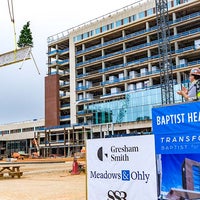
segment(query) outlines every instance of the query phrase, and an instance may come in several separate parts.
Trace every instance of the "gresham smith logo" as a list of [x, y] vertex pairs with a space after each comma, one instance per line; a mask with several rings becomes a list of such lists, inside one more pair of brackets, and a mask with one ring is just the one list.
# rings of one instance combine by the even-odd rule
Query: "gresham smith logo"
[[97, 152], [97, 156], [100, 161], [103, 161], [103, 155], [106, 155], [104, 156], [108, 157], [108, 154], [104, 153], [106, 154], [103, 153], [103, 147], [100, 147]]
[[[109, 161], [129, 161], [129, 157], [127, 153], [134, 153], [139, 152], [139, 147], [137, 146], [133, 146], [129, 147], [125, 145], [124, 145], [121, 147], [111, 146], [110, 149], [111, 154], [110, 157], [111, 160]], [[100, 147], [97, 151], [97, 156], [100, 161], [103, 161], [105, 157], [108, 158], [108, 153], [104, 153], [103, 151], [103, 147]]]

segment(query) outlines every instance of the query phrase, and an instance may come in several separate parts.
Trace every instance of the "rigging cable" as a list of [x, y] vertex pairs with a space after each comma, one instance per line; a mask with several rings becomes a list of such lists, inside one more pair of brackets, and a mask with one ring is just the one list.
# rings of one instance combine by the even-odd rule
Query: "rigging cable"
[[12, 24], [13, 22], [14, 37], [14, 44], [15, 48], [14, 51], [15, 61], [16, 59], [16, 53], [17, 49], [16, 34], [15, 24], [14, 13], [13, 4], [13, 0], [7, 0], [8, 4], [9, 13]]

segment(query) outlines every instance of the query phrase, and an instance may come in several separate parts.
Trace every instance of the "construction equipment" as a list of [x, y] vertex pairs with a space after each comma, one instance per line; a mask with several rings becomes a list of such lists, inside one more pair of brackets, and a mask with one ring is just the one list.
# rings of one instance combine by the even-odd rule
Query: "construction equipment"
[[[32, 43], [32, 34], [29, 28], [29, 22], [24, 26], [26, 29], [26, 31], [21, 30], [21, 38], [23, 35], [22, 41], [24, 41], [25, 37], [27, 40], [27, 37], [31, 38], [31, 40], [30, 44], [26, 42], [22, 42], [21, 46], [20, 46], [18, 41], [18, 47], [20, 47], [21, 48], [17, 48], [16, 35], [15, 22], [14, 13], [14, 9], [13, 0], [7, 0], [8, 4], [8, 8], [11, 22], [12, 22], [14, 31], [14, 47], [15, 47], [13, 51], [7, 52], [0, 55], [0, 67], [2, 67], [16, 63], [21, 62], [23, 63], [19, 69], [21, 69], [23, 65], [24, 61], [29, 59], [32, 57], [34, 63], [38, 72], [38, 74], [40, 74], [39, 70], [33, 55], [32, 50], [33, 45], [31, 45]], [[29, 30], [28, 34], [27, 35], [27, 30]], [[23, 33], [25, 34], [22, 34]]]
[[159, 43], [158, 48], [160, 60], [159, 64], [160, 70], [160, 74], [161, 94], [162, 104], [170, 104], [174, 103], [174, 98], [173, 77], [172, 68], [171, 47], [170, 42], [169, 35], [170, 37], [169, 24], [168, 4], [168, 0], [155, 0], [156, 6], [157, 26], [158, 26], [157, 30], [157, 34]]
[[[40, 155], [40, 151], [39, 147], [38, 142], [34, 136], [32, 143], [36, 148], [37, 152], [37, 156], [39, 157]], [[36, 154], [35, 153], [35, 155], [36, 155]]]
[[27, 158], [30, 156], [23, 151], [18, 151], [20, 152], [13, 152], [12, 156], [11, 157], [13, 158], [20, 159], [24, 160], [22, 159]]

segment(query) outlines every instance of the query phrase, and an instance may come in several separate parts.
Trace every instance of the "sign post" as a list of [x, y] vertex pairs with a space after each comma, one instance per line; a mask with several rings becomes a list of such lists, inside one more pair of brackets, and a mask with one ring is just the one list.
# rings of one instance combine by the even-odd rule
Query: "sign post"
[[153, 200], [157, 199], [156, 165], [155, 154], [154, 135], [147, 135], [145, 136], [130, 136], [124, 137], [110, 138], [87, 140], [87, 189], [88, 200], [129, 200], [138, 199], [147, 200], [151, 199]]

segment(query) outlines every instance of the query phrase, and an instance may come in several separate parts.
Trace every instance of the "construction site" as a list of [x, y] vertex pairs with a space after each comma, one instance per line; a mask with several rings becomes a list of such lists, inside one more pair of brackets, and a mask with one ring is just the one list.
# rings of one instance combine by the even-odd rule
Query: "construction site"
[[[98, 139], [123, 138], [129, 136], [149, 136], [155, 134], [152, 125], [152, 108], [170, 105], [184, 104], [187, 100], [176, 92], [184, 87], [189, 88], [192, 69], [199, 69], [200, 65], [199, 55], [200, 51], [200, 0], [142, 0], [62, 32], [48, 37], [47, 42], [47, 68], [48, 72], [45, 78], [45, 119], [36, 119], [29, 121], [0, 125], [0, 154], [3, 165], [9, 163], [20, 166], [23, 174], [6, 167], [9, 171], [7, 181], [10, 188], [15, 183], [8, 180], [16, 176], [21, 179], [14, 179], [17, 183], [23, 182], [28, 185], [29, 181], [36, 182], [37, 178], [45, 181], [45, 188], [35, 199], [37, 200], [51, 198], [60, 200], [65, 199], [91, 199], [89, 189], [86, 195], [86, 178], [87, 166], [86, 145], [88, 141]], [[23, 62], [31, 56], [31, 50], [21, 53], [22, 58], [14, 52], [0, 55], [1, 66], [9, 65], [13, 60], [10, 54], [15, 55], [18, 62]], [[177, 194], [176, 200], [186, 199], [185, 193], [196, 196], [188, 199], [199, 199], [200, 183], [199, 178], [196, 189], [184, 186], [182, 191]], [[167, 191], [162, 191], [162, 176], [157, 171], [157, 199], [176, 199]], [[65, 184], [67, 191], [74, 182], [74, 196], [67, 192], [60, 195], [62, 184]], [[120, 198], [114, 193], [107, 193], [107, 199], [124, 199], [127, 193], [123, 191]], [[37, 169], [36, 165], [50, 170], [31, 176], [31, 171]], [[56, 179], [58, 183], [55, 195], [50, 192], [52, 183]], [[96, 149], [99, 160], [103, 161], [103, 151], [101, 147]], [[115, 152], [129, 151], [124, 145], [123, 148], [116, 147]], [[198, 107], [199, 96], [195, 96], [195, 102], [194, 107]], [[47, 163], [51, 163], [59, 172], [53, 171]], [[31, 199], [25, 194], [17, 199]], [[197, 167], [199, 171], [199, 162], [192, 161]], [[157, 166], [161, 159], [157, 155]], [[118, 162], [124, 156], [118, 156]], [[42, 196], [43, 192], [49, 195]], [[35, 188], [39, 193], [40, 189]], [[6, 59], [6, 63], [1, 62]], [[92, 153], [92, 148], [88, 153]], [[99, 200], [104, 199], [99, 196]], [[79, 176], [70, 176], [74, 174]], [[36, 162], [42, 163], [37, 165]], [[8, 194], [12, 196], [12, 192]]]
[[[80, 152], [86, 139], [109, 137], [111, 135], [130, 134], [152, 134], [151, 113], [151, 108], [169, 102], [179, 103], [185, 100], [175, 92], [183, 85], [187, 86], [189, 82], [189, 71], [193, 68], [199, 66], [199, 1], [165, 1], [169, 8], [162, 6], [164, 16], [159, 21], [165, 24], [165, 30], [160, 29], [158, 35], [155, 1], [146, 2], [136, 3], [108, 14], [97, 20], [85, 23], [71, 30], [64, 31], [48, 38], [48, 74], [45, 78], [45, 118], [26, 122], [1, 125], [1, 154], [8, 154], [12, 151], [24, 151], [29, 154], [38, 146], [40, 147], [40, 155], [47, 157], [51, 154], [58, 154], [64, 156], [70, 156], [75, 152]], [[163, 34], [167, 38], [164, 44], [158, 43]], [[99, 20], [104, 25], [99, 28]], [[91, 34], [84, 31], [90, 29]], [[160, 52], [163, 59], [159, 59]], [[170, 54], [166, 52], [170, 49]]]

